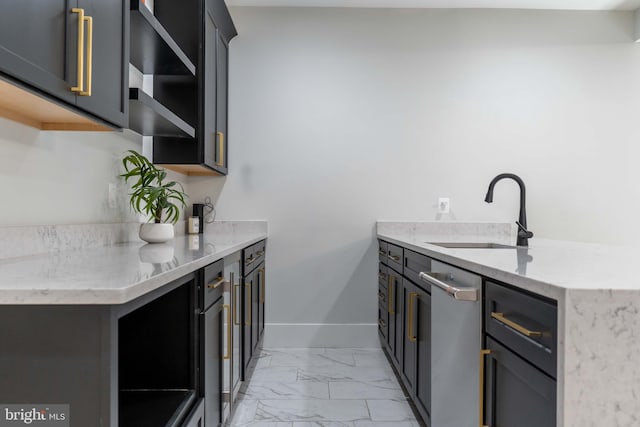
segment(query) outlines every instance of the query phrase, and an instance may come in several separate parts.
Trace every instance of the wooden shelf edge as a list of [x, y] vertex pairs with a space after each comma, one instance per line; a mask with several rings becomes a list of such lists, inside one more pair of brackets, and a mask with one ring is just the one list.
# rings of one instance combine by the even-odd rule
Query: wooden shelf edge
[[203, 165], [193, 164], [156, 164], [159, 166], [187, 176], [226, 176]]
[[0, 78], [0, 116], [13, 121], [38, 129], [46, 131], [90, 131], [113, 132], [115, 129], [77, 113], [53, 101], [38, 95], [27, 89], [13, 84]]

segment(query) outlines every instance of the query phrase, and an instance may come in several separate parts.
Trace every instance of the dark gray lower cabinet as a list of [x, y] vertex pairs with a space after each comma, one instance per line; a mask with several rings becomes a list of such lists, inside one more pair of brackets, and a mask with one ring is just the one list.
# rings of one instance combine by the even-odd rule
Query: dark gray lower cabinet
[[265, 263], [263, 263], [257, 267], [257, 284], [259, 297], [258, 300], [258, 339], [259, 341], [264, 332], [265, 320], [265, 313], [266, 291], [266, 276]]
[[556, 382], [551, 378], [519, 357], [491, 338], [487, 336], [487, 349], [491, 352], [485, 356], [485, 425], [498, 427], [503, 426], [534, 427], [556, 427]]
[[414, 391], [416, 407], [425, 420], [429, 420], [431, 411], [431, 310], [431, 295], [418, 287], [416, 289], [416, 315], [417, 330], [415, 335], [417, 339], [416, 348], [416, 378]]
[[253, 272], [246, 275], [244, 279], [243, 294], [243, 380], [247, 380], [247, 374], [253, 354], [252, 335], [252, 320], [254, 283], [254, 276]]
[[222, 369], [223, 329], [224, 322], [223, 315], [223, 300], [221, 298], [203, 313], [203, 330], [201, 336], [201, 340], [203, 348], [203, 353], [201, 367], [204, 372], [203, 396], [205, 401], [205, 421], [207, 427], [217, 427], [221, 422]]
[[401, 367], [402, 376], [406, 387], [410, 390], [414, 390], [416, 381], [417, 340], [416, 337], [417, 321], [416, 316], [416, 303], [418, 288], [407, 279], [403, 279], [403, 290], [402, 294], [403, 310], [403, 318], [404, 332], [402, 336], [403, 348], [403, 355]]

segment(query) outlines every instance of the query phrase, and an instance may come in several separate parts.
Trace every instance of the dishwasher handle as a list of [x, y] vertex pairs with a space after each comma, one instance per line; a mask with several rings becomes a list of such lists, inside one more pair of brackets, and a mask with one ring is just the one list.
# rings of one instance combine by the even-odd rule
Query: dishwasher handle
[[456, 300], [467, 301], [478, 301], [478, 290], [471, 287], [460, 287], [450, 282], [450, 275], [441, 273], [432, 273], [420, 272], [419, 277], [424, 281], [441, 289]]

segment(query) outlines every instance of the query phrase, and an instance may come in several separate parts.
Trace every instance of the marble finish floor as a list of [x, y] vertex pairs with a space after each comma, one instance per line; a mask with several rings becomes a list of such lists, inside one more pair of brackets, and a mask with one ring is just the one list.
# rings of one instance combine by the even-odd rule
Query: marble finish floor
[[235, 414], [230, 423], [233, 427], [420, 427], [394, 374], [381, 349], [351, 349], [315, 348], [287, 349], [263, 349], [257, 358], [256, 367], [251, 379], [241, 392], [237, 402]]

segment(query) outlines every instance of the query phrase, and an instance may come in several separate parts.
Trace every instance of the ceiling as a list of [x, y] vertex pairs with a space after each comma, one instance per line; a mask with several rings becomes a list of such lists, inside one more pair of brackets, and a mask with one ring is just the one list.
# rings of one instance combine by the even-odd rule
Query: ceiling
[[640, 8], [640, 0], [227, 0], [228, 5], [239, 6], [288, 6], [311, 7], [346, 7], [379, 8], [497, 8], [520, 9], [547, 9], [570, 10], [634, 10]]

